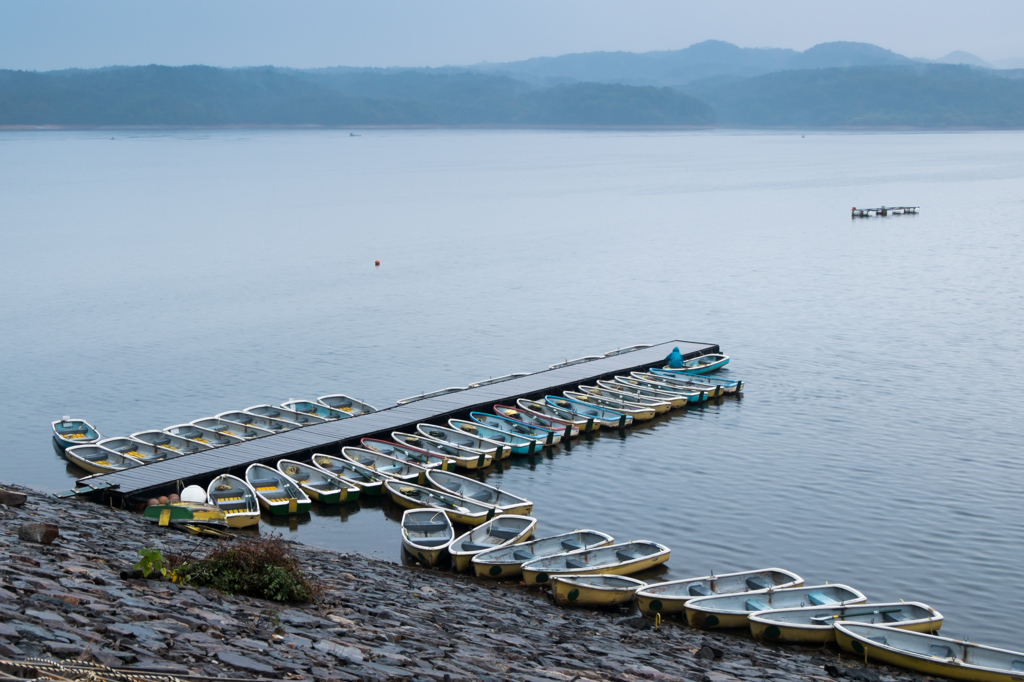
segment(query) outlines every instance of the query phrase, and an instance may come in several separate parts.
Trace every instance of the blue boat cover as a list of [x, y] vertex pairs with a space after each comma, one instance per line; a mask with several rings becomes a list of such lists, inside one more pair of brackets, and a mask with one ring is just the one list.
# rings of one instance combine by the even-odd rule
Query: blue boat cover
[[684, 367], [683, 357], [678, 347], [675, 347], [666, 359], [670, 368], [676, 369], [680, 369]]

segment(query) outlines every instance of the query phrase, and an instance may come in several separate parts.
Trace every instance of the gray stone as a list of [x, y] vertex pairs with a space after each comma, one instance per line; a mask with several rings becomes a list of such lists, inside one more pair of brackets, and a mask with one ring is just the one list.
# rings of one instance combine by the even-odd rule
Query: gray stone
[[9, 507], [19, 507], [25, 504], [27, 500], [27, 494], [0, 488], [0, 503], [8, 506]]
[[256, 673], [272, 674], [276, 671], [274, 668], [237, 653], [226, 651], [217, 652], [217, 658], [224, 663], [232, 667]]
[[61, 616], [55, 613], [48, 611], [41, 611], [34, 609], [25, 609], [25, 615], [29, 617], [34, 618], [50, 625], [65, 625], [66, 623], [65, 619]]
[[57, 525], [48, 523], [27, 523], [18, 528], [18, 535], [21, 540], [41, 544], [51, 544], [59, 535], [59, 528]]
[[363, 655], [357, 648], [343, 645], [328, 639], [319, 639], [313, 646], [314, 649], [330, 654], [341, 660], [353, 663], [362, 663], [364, 659]]

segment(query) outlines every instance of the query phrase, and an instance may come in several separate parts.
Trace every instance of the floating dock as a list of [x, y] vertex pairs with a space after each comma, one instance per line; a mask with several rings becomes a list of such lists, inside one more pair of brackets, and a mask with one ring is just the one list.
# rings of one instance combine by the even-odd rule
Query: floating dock
[[908, 214], [916, 214], [920, 207], [914, 206], [887, 207], [883, 206], [878, 208], [859, 208], [853, 207], [851, 217], [856, 218], [856, 217], [885, 216], [889, 214], [897, 215]]
[[660, 365], [676, 345], [686, 359], [719, 352], [718, 345], [681, 341], [671, 341], [638, 349], [612, 353], [572, 364], [562, 363], [544, 371], [520, 375], [495, 383], [484, 382], [453, 393], [420, 399], [367, 414], [314, 425], [245, 442], [157, 462], [118, 472], [92, 475], [78, 480], [77, 487], [85, 493], [89, 488], [105, 500], [129, 504], [142, 503], [156, 495], [173, 493], [190, 484], [206, 486], [214, 477], [226, 473], [242, 476], [249, 465], [256, 463], [272, 465], [282, 458], [308, 460], [314, 453], [337, 454], [343, 446], [358, 445], [361, 438], [369, 437], [390, 440], [392, 431], [414, 432], [418, 423], [446, 424], [449, 418], [465, 417], [472, 411], [490, 412], [496, 403], [513, 405], [518, 398], [536, 399], [574, 389], [577, 385]]

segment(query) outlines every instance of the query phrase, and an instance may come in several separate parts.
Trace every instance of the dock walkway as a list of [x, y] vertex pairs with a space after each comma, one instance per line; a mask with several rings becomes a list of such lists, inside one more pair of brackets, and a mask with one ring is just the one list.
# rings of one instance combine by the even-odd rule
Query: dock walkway
[[414, 431], [417, 423], [430, 422], [445, 424], [449, 418], [467, 415], [472, 411], [492, 411], [494, 403], [514, 404], [517, 398], [540, 398], [548, 394], [558, 395], [581, 384], [658, 365], [676, 345], [687, 359], [720, 351], [717, 345], [680, 341], [671, 341], [644, 348], [568, 366], [538, 372], [496, 383], [383, 409], [377, 412], [319, 424], [236, 444], [158, 462], [114, 473], [98, 474], [79, 479], [78, 485], [102, 488], [102, 496], [116, 501], [141, 502], [155, 495], [174, 492], [189, 484], [205, 485], [216, 476], [227, 473], [243, 476], [246, 468], [253, 463], [272, 464], [282, 458], [306, 460], [315, 452], [333, 454], [345, 445], [358, 445], [360, 438], [373, 437], [390, 440], [392, 431]]

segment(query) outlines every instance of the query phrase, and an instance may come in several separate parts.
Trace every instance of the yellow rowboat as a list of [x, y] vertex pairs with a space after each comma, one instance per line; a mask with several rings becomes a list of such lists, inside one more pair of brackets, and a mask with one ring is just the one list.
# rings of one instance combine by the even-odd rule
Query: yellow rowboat
[[307, 513], [312, 505], [310, 499], [297, 483], [285, 475], [267, 466], [260, 464], [252, 464], [247, 468], [245, 479], [255, 491], [261, 507], [267, 510], [273, 515], [289, 515]]
[[386, 480], [384, 487], [393, 501], [405, 509], [434, 508], [443, 510], [452, 522], [475, 527], [503, 513], [502, 509], [449, 493], [445, 493], [421, 486], [394, 480]]
[[533, 503], [526, 499], [501, 490], [493, 486], [456, 474], [436, 470], [427, 472], [426, 477], [429, 484], [434, 488], [443, 492], [448, 492], [463, 496], [469, 499], [500, 507], [504, 510], [504, 514], [523, 515], [529, 515], [533, 508]]
[[488, 550], [474, 556], [472, 562], [475, 574], [479, 578], [503, 578], [519, 576], [522, 572], [521, 568], [524, 563], [537, 559], [585, 549], [591, 549], [612, 544], [615, 540], [608, 534], [590, 530], [577, 530], [572, 532], [534, 540], [511, 546]]
[[454, 468], [454, 461], [450, 457], [429, 451], [421, 447], [413, 446], [400, 442], [393, 442], [370, 438], [361, 438], [360, 447], [397, 459], [418, 465], [426, 469], [439, 468], [443, 470], [449, 470]]
[[683, 612], [686, 603], [692, 599], [720, 594], [728, 594], [769, 589], [780, 589], [803, 586], [803, 579], [794, 573], [776, 568], [761, 569], [720, 575], [715, 575], [658, 583], [649, 584], [637, 592], [636, 600], [641, 613], [647, 614], [660, 613], [664, 615]]
[[471, 470], [483, 468], [490, 465], [493, 460], [492, 455], [473, 448], [457, 445], [419, 435], [393, 431], [392, 438], [399, 444], [424, 451], [427, 455], [444, 459], [448, 464], [440, 468], [450, 471], [455, 467]]
[[66, 458], [89, 473], [104, 473], [120, 471], [138, 466], [143, 462], [96, 445], [69, 446], [64, 453]]
[[383, 482], [388, 478], [374, 470], [355, 463], [347, 459], [319, 453], [314, 453], [311, 461], [314, 466], [337, 477], [346, 483], [358, 487], [362, 495], [369, 496], [380, 496], [383, 489]]
[[695, 386], [690, 386], [662, 381], [655, 375], [637, 372], [633, 372], [630, 376], [616, 375], [614, 379], [615, 383], [631, 388], [639, 387], [678, 396], [686, 396], [689, 402], [694, 403], [704, 402], [709, 398], [718, 397], [721, 391], [721, 386], [705, 384], [701, 387]]
[[688, 623], [691, 627], [714, 628], [748, 628], [748, 616], [753, 612], [790, 608], [820, 606], [840, 606], [865, 603], [867, 598], [859, 591], [844, 585], [836, 584], [794, 588], [761, 590], [737, 594], [728, 594], [692, 599], [686, 603], [685, 608]]
[[202, 503], [178, 501], [160, 505], [151, 505], [146, 507], [143, 514], [143, 518], [148, 521], [163, 526], [182, 524], [227, 527], [226, 515], [218, 506]]
[[277, 462], [277, 469], [299, 485], [304, 492], [312, 499], [325, 504], [334, 504], [357, 501], [360, 493], [360, 488], [347, 482], [342, 479], [315, 466], [286, 459], [282, 459]]
[[630, 416], [636, 421], [651, 420], [657, 413], [653, 407], [642, 406], [635, 402], [609, 398], [598, 395], [573, 391], [564, 391], [563, 393], [567, 398], [609, 409]]
[[241, 411], [254, 416], [285, 421], [303, 427], [326, 422], [327, 420], [313, 413], [308, 413], [298, 412], [294, 410], [268, 404], [265, 404], [248, 407]]
[[211, 417], [193, 421], [191, 424], [205, 430], [229, 435], [244, 441], [269, 435], [272, 435], [272, 431], [259, 428], [254, 426], [241, 424], [234, 422], [223, 420], [216, 417]]
[[455, 570], [461, 572], [469, 569], [474, 556], [484, 551], [516, 544], [526, 541], [532, 536], [538, 521], [532, 517], [516, 515], [502, 515], [489, 520], [452, 541], [449, 549]]
[[755, 638], [776, 642], [786, 642], [824, 644], [835, 641], [834, 623], [840, 621], [874, 624], [920, 632], [933, 633], [941, 628], [943, 617], [939, 612], [920, 602], [894, 602], [845, 606], [781, 609], [754, 613], [749, 616], [751, 632]]
[[597, 431], [602, 425], [600, 420], [575, 414], [572, 410], [556, 407], [545, 402], [529, 400], [521, 397], [515, 404], [524, 411], [542, 418], [555, 420], [564, 424], [571, 424], [574, 430], [571, 436], [575, 437], [580, 432], [586, 432]]
[[437, 565], [454, 538], [454, 531], [450, 520], [444, 511], [431, 509], [409, 509], [404, 512], [401, 524], [402, 540], [404, 549], [424, 566], [429, 568]]
[[551, 576], [551, 585], [555, 603], [561, 605], [611, 606], [629, 602], [633, 597], [636, 591], [646, 585], [645, 582], [624, 576], [606, 575], [556, 576]]
[[495, 404], [494, 409], [495, 413], [511, 419], [550, 430], [558, 434], [561, 439], [568, 439], [579, 435], [580, 428], [572, 423], [527, 410], [505, 405]]
[[522, 575], [526, 585], [546, 585], [552, 575], [573, 575], [598, 574], [629, 575], [666, 562], [671, 554], [669, 548], [659, 543], [641, 540], [584, 550], [533, 560], [522, 565]]
[[173, 458], [179, 456], [175, 451], [163, 448], [127, 437], [111, 437], [99, 441], [96, 445], [105, 450], [114, 452], [124, 457], [137, 461], [142, 464]]
[[163, 429], [165, 433], [199, 443], [214, 448], [239, 443], [247, 439], [229, 433], [226, 428], [216, 431], [203, 428], [191, 423], [174, 425]]
[[606, 390], [616, 395], [639, 398], [655, 401], [669, 403], [671, 408], [676, 409], [687, 406], [690, 401], [688, 396], [678, 393], [668, 392], [650, 388], [646, 388], [636, 385], [619, 383], [615, 381], [598, 380], [597, 384], [599, 388]]
[[169, 456], [173, 456], [192, 454], [212, 449], [212, 445], [207, 444], [174, 435], [157, 430], [149, 430], [130, 434], [129, 438], [135, 441], [145, 443], [167, 451]]
[[579, 385], [580, 392], [614, 401], [620, 401], [624, 406], [638, 409], [653, 408], [656, 414], [662, 414], [667, 412], [675, 406], [671, 401], [656, 399], [628, 393], [615, 389], [609, 389], [599, 386]]
[[376, 408], [364, 402], [355, 399], [343, 394], [332, 394], [319, 397], [316, 402], [335, 410], [343, 412], [351, 416], [359, 416], [365, 414], [369, 414], [377, 411]]
[[839, 646], [861, 658], [868, 658], [931, 675], [973, 682], [1021, 682], [1024, 678], [1024, 653], [1007, 650], [883, 626], [839, 621], [834, 625]]
[[342, 457], [352, 462], [373, 470], [387, 478], [407, 482], [412, 482], [422, 485], [426, 484], [426, 473], [427, 469], [420, 465], [405, 461], [367, 449], [347, 446], [342, 448]]
[[242, 528], [257, 525], [260, 519], [260, 509], [255, 490], [246, 482], [240, 478], [227, 474], [215, 478], [207, 488], [208, 503], [219, 508], [224, 514], [228, 526], [234, 528]]
[[470, 449], [490, 455], [493, 461], [505, 459], [511, 456], [511, 447], [506, 446], [450, 427], [422, 423], [417, 425], [417, 433], [430, 439]]

